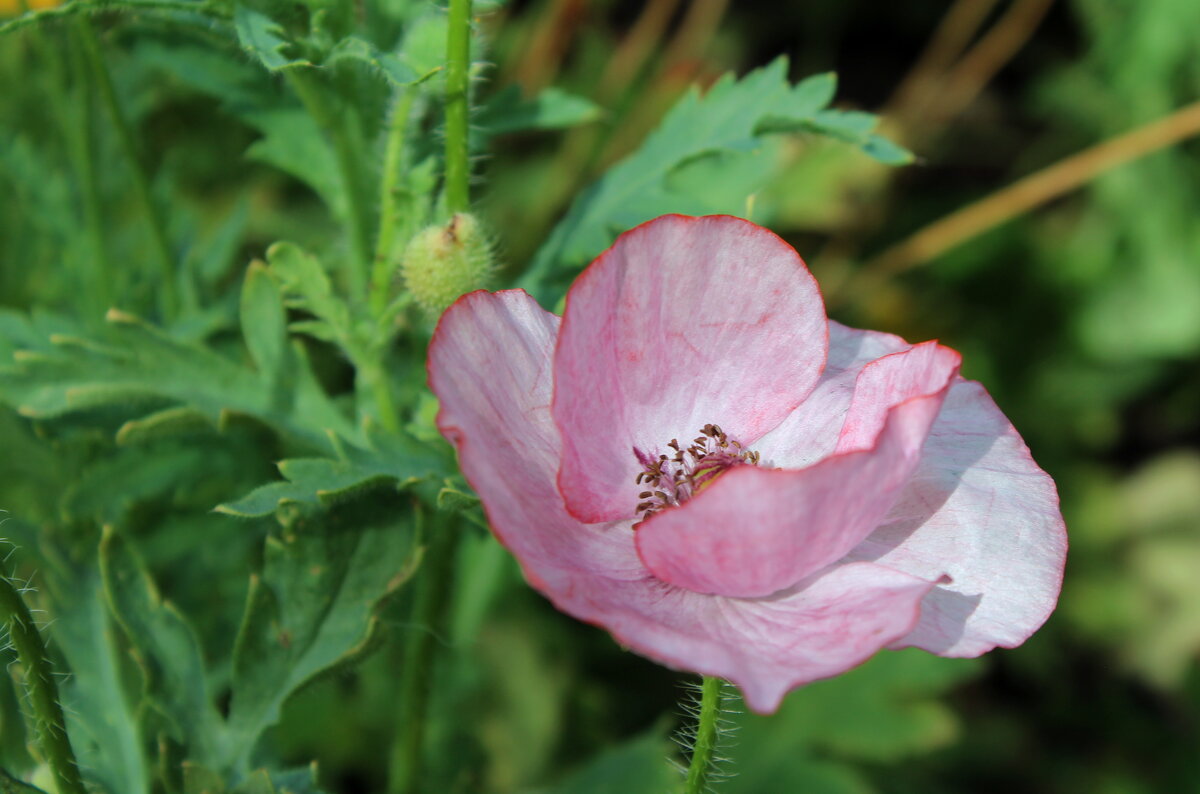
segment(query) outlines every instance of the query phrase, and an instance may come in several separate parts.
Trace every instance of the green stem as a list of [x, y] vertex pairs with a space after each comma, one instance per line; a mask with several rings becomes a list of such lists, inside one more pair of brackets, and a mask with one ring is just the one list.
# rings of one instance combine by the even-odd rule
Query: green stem
[[723, 682], [719, 678], [704, 676], [701, 685], [701, 697], [699, 714], [692, 754], [687, 774], [685, 790], [686, 794], [701, 794], [706, 788], [713, 761], [713, 755], [717, 745], [718, 729], [717, 723], [721, 708]]
[[390, 117], [380, 193], [380, 220], [371, 281], [370, 304], [374, 316], [379, 317], [386, 309], [389, 302], [389, 288], [392, 277], [392, 257], [398, 223], [397, 212], [397, 191], [406, 131], [413, 102], [414, 90], [401, 87]]
[[[380, 425], [389, 432], [398, 433], [401, 429], [398, 412], [385, 368], [382, 361], [376, 360], [356, 362], [356, 369], [374, 398], [379, 415]], [[383, 356], [385, 351], [380, 351], [379, 358]]]
[[6, 577], [0, 577], [0, 619], [7, 628], [11, 642], [24, 669], [23, 682], [29, 698], [39, 748], [54, 777], [58, 794], [86, 794], [67, 732], [63, 713], [59, 703], [57, 689], [44, 643], [28, 609], [20, 595]]
[[450, 0], [448, 26], [445, 124], [446, 128], [445, 179], [445, 193], [446, 209], [450, 214], [469, 210], [469, 144], [468, 133], [469, 99], [470, 31], [471, 0]]
[[347, 128], [352, 111], [335, 112], [327, 100], [326, 86], [321, 84], [319, 71], [310, 67], [286, 70], [287, 78], [307, 111], [332, 144], [340, 175], [346, 207], [350, 253], [350, 260], [347, 274], [351, 293], [356, 301], [364, 299], [367, 286], [367, 276], [371, 254], [370, 210], [365, 199], [363, 162], [360, 137]]
[[452, 582], [453, 565], [461, 528], [443, 514], [436, 514], [429, 528], [431, 533], [415, 586], [416, 590], [412, 615], [412, 629], [406, 645], [400, 688], [400, 713], [389, 778], [389, 794], [412, 794], [430, 789], [423, 784], [423, 749], [432, 664], [437, 638], [445, 635]]
[[117, 137], [133, 181], [135, 195], [148, 221], [154, 255], [160, 272], [161, 286], [161, 311], [164, 319], [173, 317], [178, 307], [175, 267], [168, 240], [165, 221], [153, 198], [148, 177], [143, 167], [132, 130], [120, 107], [110, 75], [101, 53], [99, 43], [90, 21], [85, 15], [77, 20], [81, 49], [94, 79], [97, 90], [117, 133]]

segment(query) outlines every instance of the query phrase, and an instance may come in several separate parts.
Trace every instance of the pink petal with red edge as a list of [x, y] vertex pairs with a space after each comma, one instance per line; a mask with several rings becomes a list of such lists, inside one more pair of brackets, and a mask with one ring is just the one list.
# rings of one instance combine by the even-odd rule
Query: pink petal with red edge
[[955, 383], [925, 445], [920, 465], [884, 523], [850, 555], [852, 559], [873, 560], [923, 578], [947, 573], [953, 581], [937, 588], [925, 600], [919, 625], [896, 646], [916, 646], [944, 656], [973, 657], [995, 648], [1018, 646], [1043, 624], [1055, 607], [1061, 585], [1068, 541], [1053, 480], [1035, 464], [1026, 445], [980, 384], [961, 380]]
[[458, 451], [463, 474], [479, 495], [499, 539], [515, 554], [533, 583], [540, 578], [539, 571], [549, 566], [640, 578], [646, 575], [634, 552], [627, 528], [622, 536], [584, 527], [565, 514], [554, 484], [559, 458], [559, 438], [550, 415], [552, 354], [560, 319], [542, 309], [524, 291], [514, 290], [492, 294], [480, 291], [463, 296], [441, 318], [429, 350], [429, 382], [440, 403], [437, 426]]
[[920, 450], [957, 372], [960, 357], [954, 351], [928, 343], [874, 361], [861, 370], [841, 438], [852, 451], [836, 454], [802, 470], [768, 469], [743, 465], [725, 472], [716, 482], [682, 505], [654, 515], [638, 526], [636, 541], [642, 560], [659, 579], [690, 590], [736, 597], [762, 597], [787, 587], [844, 556], [875, 529], [891, 508], [918, 463]]
[[750, 601], [698, 595], [663, 583], [646, 571], [635, 554], [630, 522], [584, 526], [567, 514], [554, 487], [554, 463], [558, 455], [558, 435], [549, 417], [549, 368], [556, 320], [522, 292], [495, 293], [474, 293], [459, 300], [442, 318], [430, 347], [430, 384], [440, 400], [439, 427], [458, 450], [464, 474], [480, 496], [494, 531], [519, 561], [528, 580], [564, 612], [607, 628], [625, 645], [654, 660], [678, 668], [728, 678], [741, 687], [751, 708], [764, 713], [774, 710], [785, 693], [797, 685], [839, 673], [863, 661], [880, 648], [909, 633], [917, 620], [920, 601], [935, 583], [876, 564], [853, 564], [824, 570], [793, 591], [768, 600]]
[[579, 277], [569, 292], [555, 359], [554, 417], [565, 443], [558, 481], [569, 511], [581, 520], [595, 522], [631, 517], [639, 489], [633, 480], [640, 468], [633, 449], [657, 456], [672, 438], [689, 439], [706, 423], [716, 423], [741, 442], [748, 445], [787, 416], [812, 389], [824, 365], [828, 341], [824, 307], [816, 284], [796, 252], [773, 233], [743, 220], [725, 216], [700, 217], [664, 216], [625, 233]]

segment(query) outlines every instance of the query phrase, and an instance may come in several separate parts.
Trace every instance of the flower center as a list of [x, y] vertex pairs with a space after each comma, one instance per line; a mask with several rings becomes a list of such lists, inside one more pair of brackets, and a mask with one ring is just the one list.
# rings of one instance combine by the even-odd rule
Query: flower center
[[639, 450], [634, 450], [643, 467], [636, 477], [637, 484], [644, 485], [649, 489], [640, 493], [636, 511], [644, 519], [665, 508], [683, 503], [714, 482], [722, 474], [734, 466], [759, 464], [759, 453], [745, 448], [736, 440], [731, 440], [717, 424], [706, 424], [689, 447], [683, 448], [675, 438], [666, 445], [673, 450], [674, 455], [661, 454], [655, 459]]

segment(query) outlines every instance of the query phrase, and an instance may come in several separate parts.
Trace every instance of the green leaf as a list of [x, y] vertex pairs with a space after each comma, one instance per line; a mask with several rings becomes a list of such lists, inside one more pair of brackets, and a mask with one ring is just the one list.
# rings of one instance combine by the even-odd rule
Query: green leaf
[[289, 39], [285, 38], [282, 26], [266, 15], [239, 3], [234, 10], [234, 24], [238, 39], [245, 51], [257, 60], [270, 71], [276, 71], [286, 68], [312, 65], [310, 61], [290, 57], [285, 51], [295, 46]]
[[394, 86], [408, 86], [422, 79], [418, 73], [395, 54], [382, 52], [367, 40], [354, 36], [350, 36], [339, 41], [324, 60], [322, 65], [332, 67], [342, 63], [350, 63], [365, 66], [383, 76]]
[[271, 780], [277, 794], [325, 794], [318, 785], [317, 763], [313, 762], [310, 766], [302, 768], [271, 773]]
[[360, 431], [334, 406], [314, 377], [301, 348], [293, 346], [295, 389], [282, 403], [261, 374], [234, 363], [202, 347], [180, 341], [130, 315], [113, 310], [108, 315], [113, 330], [105, 344], [74, 336], [52, 335], [48, 344], [39, 340], [37, 351], [18, 351], [16, 365], [0, 368], [0, 399], [15, 405], [23, 416], [51, 419], [79, 410], [103, 406], [132, 406], [149, 403], [155, 412], [162, 411], [162, 403], [191, 406], [217, 425], [228, 412], [254, 416], [280, 431], [328, 450], [330, 432], [353, 443], [366, 443]]
[[346, 337], [350, 335], [351, 322], [349, 309], [336, 293], [326, 271], [318, 259], [293, 243], [276, 241], [266, 252], [271, 274], [280, 280], [286, 293], [296, 306], [311, 313], [324, 322], [339, 336]]
[[519, 88], [514, 85], [503, 90], [490, 100], [473, 120], [473, 125], [490, 136], [532, 129], [552, 129], [570, 127], [598, 119], [602, 113], [599, 106], [587, 99], [553, 87], [544, 89], [531, 99], [523, 99]]
[[287, 338], [287, 318], [280, 289], [262, 263], [254, 262], [248, 267], [241, 295], [240, 314], [242, 335], [256, 367], [275, 393], [284, 392], [289, 385], [289, 377], [292, 370], [290, 350]]
[[55, 617], [49, 628], [55, 645], [65, 657], [71, 675], [62, 682], [62, 695], [69, 733], [81, 767], [87, 770], [89, 779], [99, 784], [104, 791], [140, 794], [149, 792], [148, 780], [151, 761], [146, 757], [138, 705], [125, 694], [121, 664], [127, 657], [127, 648], [106, 607], [100, 572], [93, 561], [88, 567], [65, 569], [52, 567], [46, 572], [50, 611]]
[[233, 794], [277, 794], [275, 787], [268, 772], [263, 768], [254, 772], [233, 790]]
[[334, 153], [316, 123], [308, 113], [297, 107], [267, 107], [255, 106], [238, 112], [239, 116], [262, 133], [264, 137], [252, 144], [245, 152], [248, 158], [274, 166], [311, 187], [337, 215], [344, 215], [346, 205], [345, 196]]
[[168, 602], [163, 601], [151, 579], [127, 541], [107, 526], [100, 547], [100, 563], [106, 598], [114, 616], [125, 632], [144, 675], [144, 696], [146, 703], [161, 716], [171, 737], [181, 743], [192, 760], [206, 764], [222, 756], [222, 722], [210, 698], [202, 655], [196, 635], [184, 617]]
[[376, 607], [399, 589], [412, 573], [414, 554], [409, 506], [400, 495], [378, 490], [370, 499], [358, 499], [326, 509], [297, 509], [280, 534], [267, 539], [262, 575], [253, 577], [244, 617], [234, 650], [229, 755], [234, 770], [246, 769], [260, 734], [279, 720], [281, 706], [292, 693], [319, 675], [356, 659], [372, 646], [379, 628]]
[[661, 794], [678, 788], [679, 775], [668, 760], [673, 755], [670, 743], [657, 731], [651, 731], [603, 753], [556, 785], [537, 789], [528, 794]]
[[665, 213], [743, 213], [746, 199], [768, 184], [779, 169], [766, 134], [776, 132], [807, 132], [833, 136], [891, 158], [899, 155], [871, 137], [877, 118], [869, 114], [828, 110], [837, 82], [832, 74], [816, 75], [793, 86], [787, 82], [787, 59], [781, 58], [739, 80], [726, 74], [702, 96], [695, 88], [680, 99], [637, 151], [616, 165], [580, 195], [536, 255], [520, 284], [543, 300], [553, 297], [548, 290], [563, 274], [584, 264], [609, 245], [618, 232]]
[[309, 458], [283, 460], [277, 466], [287, 481], [270, 483], [259, 487], [240, 499], [217, 506], [217, 512], [248, 518], [267, 516], [288, 505], [327, 506], [346, 499], [361, 491], [389, 483], [402, 488], [450, 467], [444, 446], [419, 442], [405, 435], [395, 435], [374, 440], [375, 448], [371, 450], [340, 449], [341, 458]]
[[183, 794], [225, 794], [226, 789], [223, 777], [214, 770], [192, 761], [186, 761], [182, 763]]

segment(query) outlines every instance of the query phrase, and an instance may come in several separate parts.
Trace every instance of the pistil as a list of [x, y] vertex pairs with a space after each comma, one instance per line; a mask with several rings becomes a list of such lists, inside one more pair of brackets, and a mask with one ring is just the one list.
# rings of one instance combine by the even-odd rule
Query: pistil
[[670, 455], [660, 454], [657, 459], [634, 450], [644, 468], [636, 477], [637, 484], [646, 486], [647, 490], [640, 492], [636, 512], [644, 519], [665, 508], [683, 503], [714, 482], [724, 472], [738, 465], [757, 465], [760, 458], [757, 452], [744, 448], [742, 444], [732, 439], [716, 424], [706, 424], [689, 446], [683, 447], [677, 439], [672, 439], [667, 445], [674, 453]]

